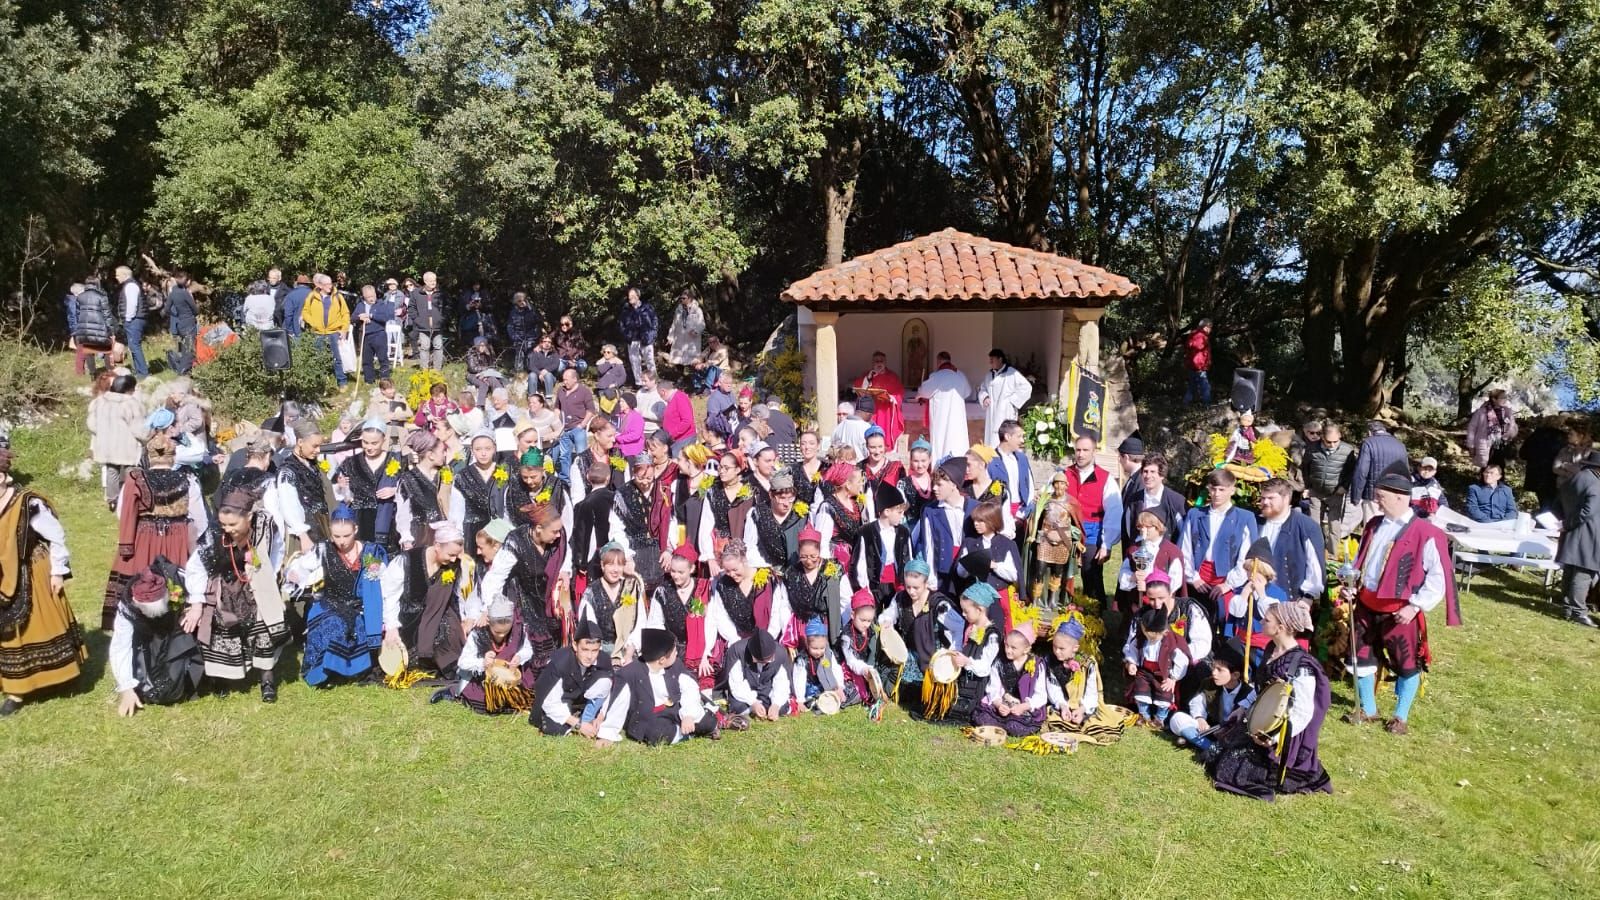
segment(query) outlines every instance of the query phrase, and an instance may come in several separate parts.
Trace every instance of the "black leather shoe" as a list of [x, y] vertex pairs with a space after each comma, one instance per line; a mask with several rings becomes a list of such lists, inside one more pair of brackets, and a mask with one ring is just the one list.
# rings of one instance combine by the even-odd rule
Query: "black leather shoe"
[[0, 717], [7, 717], [15, 714], [23, 706], [23, 702], [14, 698], [8, 697], [0, 705]]
[[431, 695], [429, 702], [431, 704], [436, 704], [446, 700], [453, 699], [453, 694], [449, 688], [440, 688]]
[[261, 701], [268, 704], [275, 703], [277, 699], [277, 690], [274, 679], [270, 673], [264, 673], [261, 678], [260, 687]]

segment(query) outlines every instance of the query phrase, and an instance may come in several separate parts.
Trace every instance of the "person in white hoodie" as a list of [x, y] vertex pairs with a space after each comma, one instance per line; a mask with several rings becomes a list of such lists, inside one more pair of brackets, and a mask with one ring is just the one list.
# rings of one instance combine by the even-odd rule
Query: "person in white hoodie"
[[136, 378], [130, 374], [113, 376], [110, 388], [90, 401], [87, 413], [87, 427], [91, 437], [91, 460], [102, 467], [102, 482], [108, 508], [114, 508], [121, 491], [124, 472], [141, 464], [142, 443], [148, 436], [149, 431], [145, 424], [146, 414], [143, 403], [135, 394]]

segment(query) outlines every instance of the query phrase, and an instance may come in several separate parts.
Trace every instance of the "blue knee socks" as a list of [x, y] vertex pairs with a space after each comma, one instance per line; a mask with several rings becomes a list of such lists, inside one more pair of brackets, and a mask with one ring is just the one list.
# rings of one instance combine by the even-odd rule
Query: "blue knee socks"
[[1398, 678], [1396, 685], [1396, 695], [1395, 718], [1403, 721], [1407, 720], [1410, 708], [1417, 695], [1420, 685], [1421, 673], [1416, 673]]
[[1141, 718], [1149, 719], [1151, 711], [1150, 704], [1146, 702], [1136, 702], [1137, 710]]
[[1188, 744], [1201, 750], [1209, 752], [1215, 747], [1214, 741], [1202, 735], [1197, 728], [1191, 726], [1181, 731], [1180, 735]]
[[1363, 714], [1374, 718], [1377, 714], [1376, 695], [1376, 675], [1357, 675], [1357, 692]]

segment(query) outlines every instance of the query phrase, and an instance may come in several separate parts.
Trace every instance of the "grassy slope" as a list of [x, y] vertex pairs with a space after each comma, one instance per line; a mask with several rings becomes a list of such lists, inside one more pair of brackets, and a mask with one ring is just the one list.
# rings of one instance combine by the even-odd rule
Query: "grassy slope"
[[[104, 637], [92, 635], [93, 658], [79, 695], [31, 706], [0, 729], [0, 896], [360, 896], [405, 890], [418, 896], [689, 893], [923, 896], [1046, 896], [1078, 888], [1090, 896], [1385, 895], [1561, 896], [1587, 894], [1600, 866], [1596, 741], [1600, 736], [1600, 635], [1566, 626], [1531, 605], [1541, 586], [1508, 575], [1481, 577], [1464, 603], [1468, 627], [1436, 631], [1437, 665], [1405, 739], [1328, 722], [1322, 748], [1337, 794], [1265, 804], [1216, 794], [1187, 755], [1149, 733], [1131, 733], [1117, 746], [1046, 759], [965, 745], [953, 731], [914, 724], [895, 712], [875, 727], [856, 712], [825, 721], [807, 718], [710, 743], [657, 751], [631, 746], [600, 752], [580, 740], [542, 739], [520, 719], [486, 720], [455, 707], [428, 707], [425, 692], [351, 688], [319, 693], [290, 683], [275, 708], [248, 697], [206, 699], [120, 721], [110, 706]], [[80, 456], [88, 441], [77, 411], [43, 431], [16, 434], [20, 466], [63, 512], [79, 577], [70, 590], [81, 621], [94, 623], [115, 531], [93, 485], [64, 481], [56, 467]], [[1338, 686], [1334, 713], [1348, 706], [1350, 690]]]

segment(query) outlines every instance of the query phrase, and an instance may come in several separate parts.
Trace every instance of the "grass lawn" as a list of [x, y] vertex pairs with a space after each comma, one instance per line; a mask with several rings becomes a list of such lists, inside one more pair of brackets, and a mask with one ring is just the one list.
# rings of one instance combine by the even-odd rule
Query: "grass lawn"
[[[519, 718], [483, 719], [458, 706], [428, 707], [427, 692], [351, 687], [316, 693], [295, 680], [272, 707], [246, 695], [115, 717], [103, 635], [91, 634], [92, 659], [77, 693], [28, 707], [0, 725], [0, 897], [507, 896], [511, 895], [934, 896], [1594, 896], [1600, 868], [1600, 635], [1552, 619], [1535, 581], [1491, 572], [1463, 600], [1466, 628], [1434, 628], [1437, 664], [1404, 738], [1332, 721], [1351, 701], [1349, 684], [1339, 685], [1321, 748], [1336, 794], [1263, 803], [1216, 793], [1188, 754], [1152, 734], [1130, 731], [1118, 745], [1049, 759], [966, 744], [954, 730], [917, 725], [895, 711], [875, 726], [855, 710], [828, 720], [808, 718], [660, 751], [629, 745], [601, 752], [580, 739], [545, 739]], [[116, 538], [96, 485], [66, 480], [56, 470], [87, 452], [79, 407], [43, 430], [16, 432], [17, 469], [54, 500], [66, 525], [77, 577], [69, 589], [81, 623], [97, 624], [100, 592]], [[299, 659], [286, 653], [282, 677]]]

